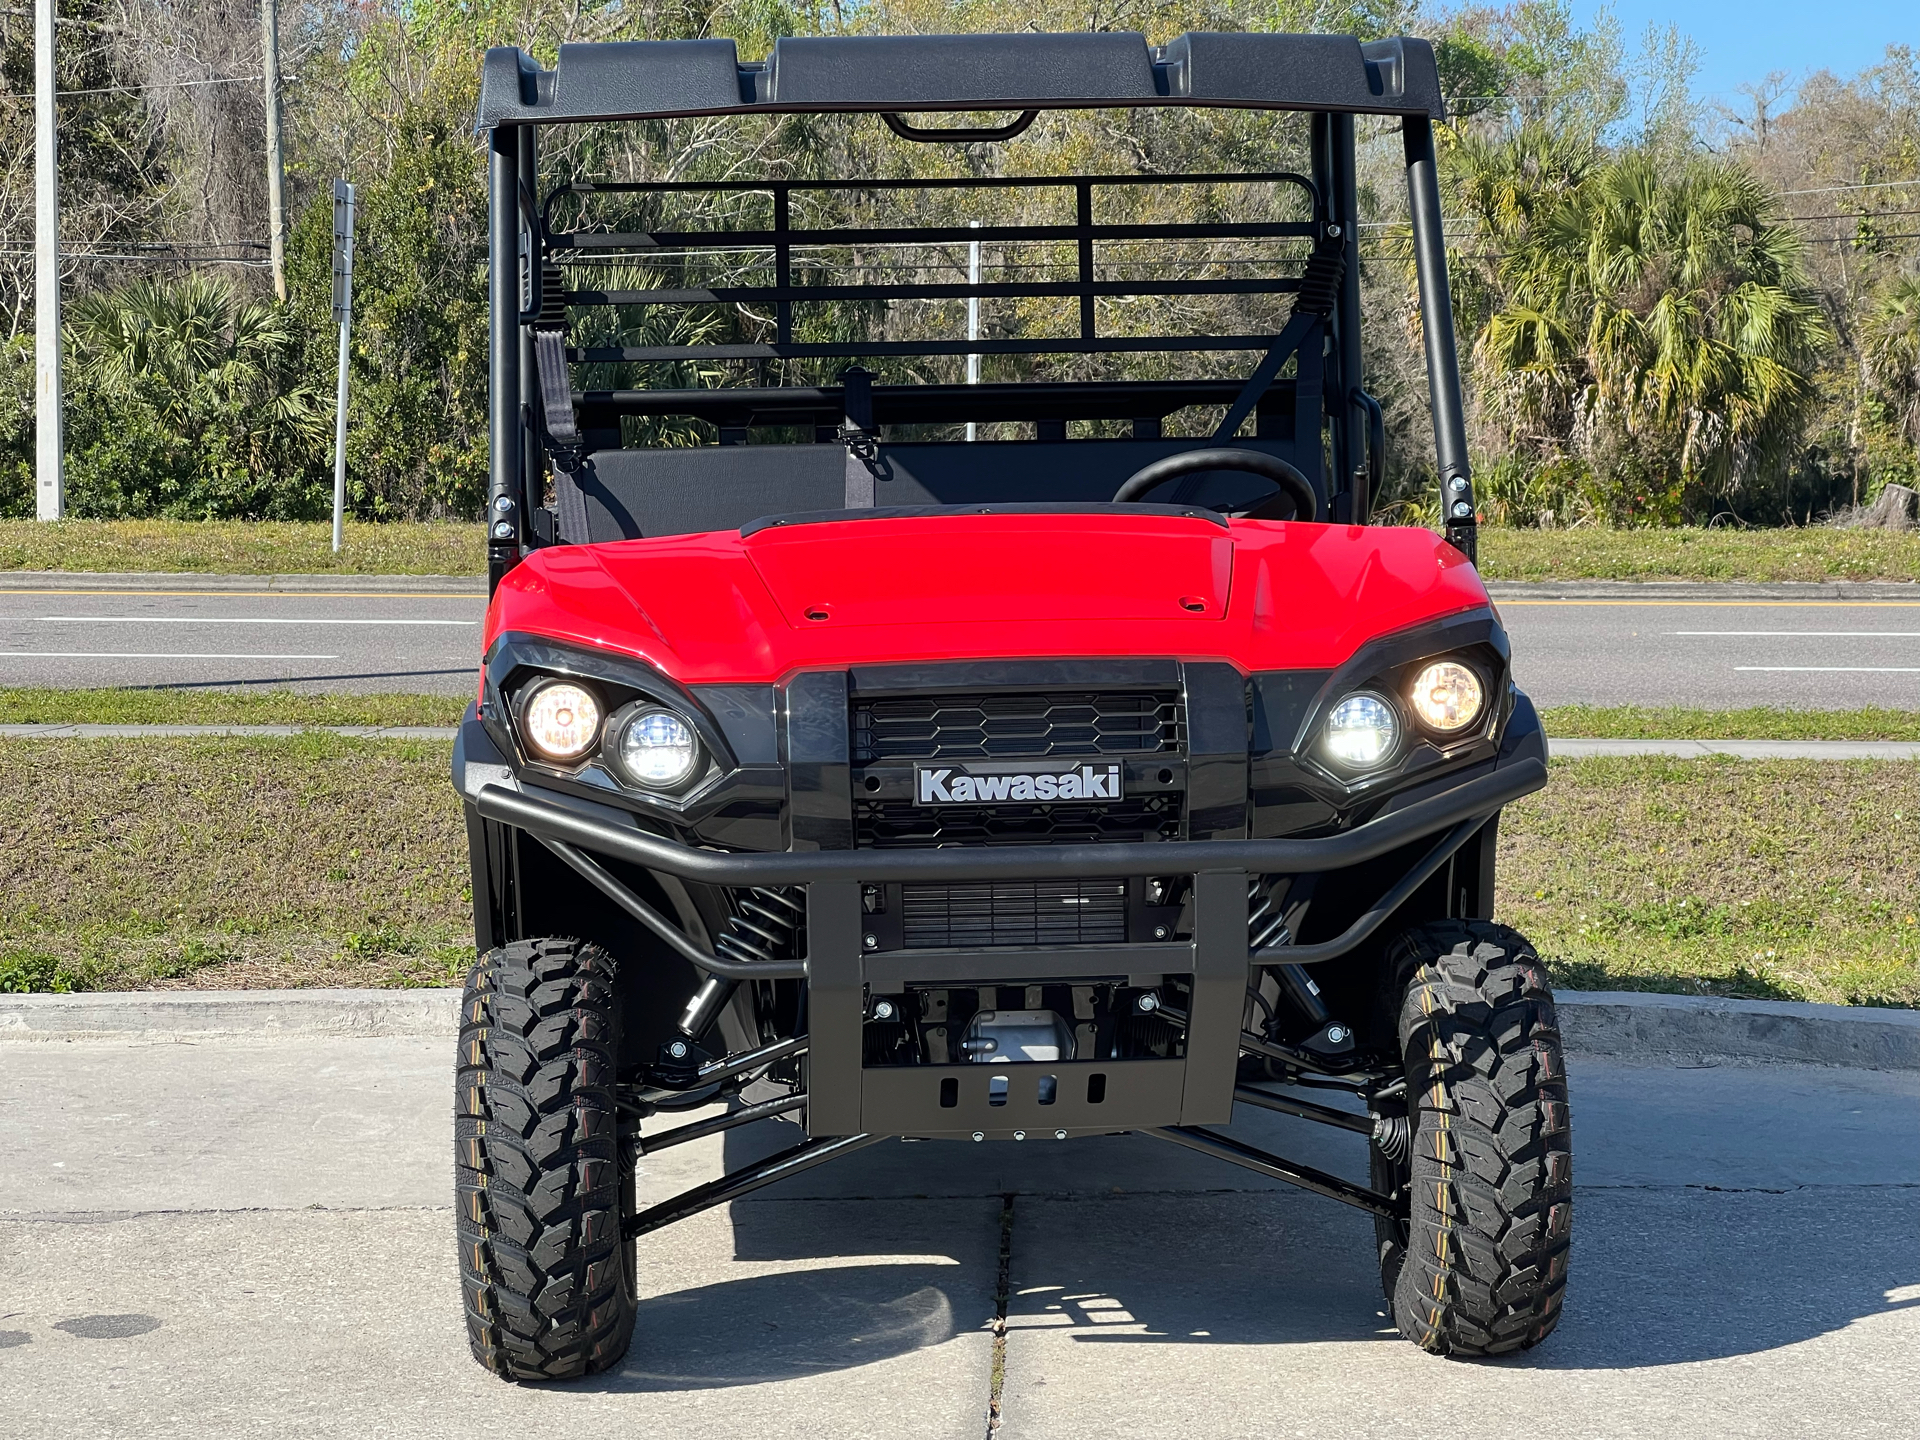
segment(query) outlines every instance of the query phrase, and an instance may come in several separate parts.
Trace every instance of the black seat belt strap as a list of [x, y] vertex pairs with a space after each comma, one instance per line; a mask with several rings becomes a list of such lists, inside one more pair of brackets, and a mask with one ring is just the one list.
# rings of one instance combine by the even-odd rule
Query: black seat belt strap
[[563, 328], [536, 328], [533, 335], [544, 431], [553, 463], [556, 517], [559, 538], [566, 543], [585, 543], [590, 535], [584, 495], [577, 476], [583, 460], [582, 441], [573, 407]]

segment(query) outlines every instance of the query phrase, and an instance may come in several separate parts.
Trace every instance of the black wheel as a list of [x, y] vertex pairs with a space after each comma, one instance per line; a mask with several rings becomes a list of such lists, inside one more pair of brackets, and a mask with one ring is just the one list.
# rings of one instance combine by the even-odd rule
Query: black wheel
[[1558, 1321], [1567, 1278], [1571, 1215], [1571, 1153], [1566, 1079], [1552, 995], [1532, 944], [1513, 929], [1483, 921], [1442, 921], [1415, 928], [1398, 939], [1388, 954], [1389, 974], [1396, 982], [1398, 1040], [1406, 1067], [1409, 1131], [1374, 1143], [1372, 1171], [1377, 1189], [1410, 1185], [1410, 1221], [1376, 1221], [1383, 1285], [1400, 1332], [1429, 1352], [1488, 1357], [1530, 1347], [1550, 1334]]
[[635, 1246], [621, 1239], [621, 1220], [634, 1208], [634, 1175], [622, 1152], [613, 1088], [622, 1052], [613, 958], [597, 946], [568, 938], [518, 941], [487, 953], [471, 972], [464, 993], [456, 1094], [456, 1208], [466, 1317], [472, 1354], [489, 1370], [514, 1380], [560, 1379], [590, 1374], [620, 1362], [628, 1349], [636, 1316]]

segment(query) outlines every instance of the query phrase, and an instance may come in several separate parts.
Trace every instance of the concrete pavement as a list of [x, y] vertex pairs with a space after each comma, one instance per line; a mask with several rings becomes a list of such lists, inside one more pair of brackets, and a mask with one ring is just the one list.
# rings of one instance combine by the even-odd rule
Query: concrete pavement
[[[1001, 1433], [1006, 1436], [1585, 1436], [1910, 1435], [1910, 1400], [1920, 1380], [1920, 1074], [1789, 1066], [1654, 1067], [1572, 1058], [1578, 1224], [1567, 1316], [1558, 1334], [1526, 1357], [1482, 1365], [1433, 1360], [1385, 1333], [1365, 1216], [1137, 1136], [1027, 1145], [883, 1144], [645, 1241], [640, 1336], [623, 1367], [584, 1385], [517, 1389], [490, 1379], [465, 1356], [454, 1270], [448, 1155], [450, 1054], [444, 1039], [318, 1037], [263, 1041], [0, 1043], [0, 1386], [11, 1436], [458, 1435], [554, 1431], [737, 1436], [986, 1436], [996, 1310], [1007, 1314]], [[646, 1189], [657, 1198], [795, 1138], [777, 1123], [655, 1156]], [[1249, 1140], [1352, 1174], [1361, 1157], [1353, 1137], [1260, 1112], [1234, 1127]], [[1003, 1299], [999, 1238], [1007, 1204], [1012, 1222]]]

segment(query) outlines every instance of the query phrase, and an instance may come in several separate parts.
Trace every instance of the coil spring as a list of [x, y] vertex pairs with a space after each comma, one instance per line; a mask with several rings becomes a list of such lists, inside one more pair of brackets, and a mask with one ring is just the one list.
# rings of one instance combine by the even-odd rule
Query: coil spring
[[1288, 943], [1291, 937], [1281, 913], [1270, 877], [1254, 876], [1249, 881], [1249, 948], [1255, 951], [1272, 946]]
[[716, 938], [715, 951], [724, 959], [747, 962], [764, 962], [792, 957], [805, 914], [804, 901], [793, 887], [755, 887], [733, 892], [733, 911], [723, 932]]

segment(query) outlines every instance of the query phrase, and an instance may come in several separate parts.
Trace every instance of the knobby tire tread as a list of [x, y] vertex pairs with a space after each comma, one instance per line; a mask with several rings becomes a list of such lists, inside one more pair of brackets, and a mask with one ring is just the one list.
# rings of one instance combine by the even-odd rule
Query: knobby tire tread
[[472, 970], [463, 995], [456, 1091], [456, 1209], [465, 1309], [472, 1354], [484, 1367], [511, 1380], [548, 1380], [583, 1376], [616, 1364], [626, 1355], [634, 1324], [632, 1249], [621, 1240], [622, 1208], [631, 1208], [631, 1173], [623, 1173], [614, 1091], [622, 1041], [613, 958], [597, 946], [566, 938], [518, 941], [487, 953]]
[[1531, 1347], [1552, 1332], [1559, 1318], [1567, 1280], [1572, 1202], [1570, 1128], [1565, 1070], [1554, 1002], [1542, 964], [1524, 935], [1491, 922], [1454, 920], [1424, 924], [1399, 939], [1389, 954], [1389, 973], [1399, 980], [1398, 1037], [1407, 1068], [1412, 1137], [1410, 1157], [1398, 1166], [1374, 1155], [1374, 1181], [1406, 1180], [1410, 1186], [1410, 1221], [1378, 1223], [1383, 1281], [1400, 1332], [1430, 1352], [1465, 1357], [1495, 1356]]

